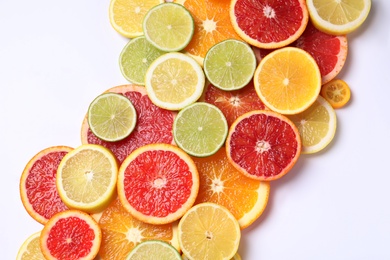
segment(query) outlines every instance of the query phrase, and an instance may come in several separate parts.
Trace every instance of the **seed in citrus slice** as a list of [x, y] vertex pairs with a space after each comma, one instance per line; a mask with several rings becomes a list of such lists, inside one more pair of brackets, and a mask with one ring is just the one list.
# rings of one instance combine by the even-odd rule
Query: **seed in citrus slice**
[[200, 183], [198, 195], [195, 204], [206, 202], [211, 202], [216, 203], [225, 207], [233, 214], [238, 221], [242, 230], [247, 227], [260, 217], [267, 205], [270, 189], [269, 182], [265, 182], [249, 178], [236, 169], [228, 160], [225, 149], [220, 149], [217, 153], [205, 158], [193, 158], [199, 173]]
[[165, 242], [158, 240], [148, 240], [150, 241], [145, 241], [137, 245], [130, 253], [126, 258], [126, 260], [152, 260], [159, 259], [164, 260], [162, 259], [169, 260], [182, 260], [181, 256], [177, 250], [169, 244]]
[[172, 126], [176, 112], [165, 110], [154, 105], [149, 98], [144, 87], [132, 84], [133, 85], [124, 85], [115, 87], [108, 90], [106, 92], [118, 93], [123, 95], [129, 99], [135, 107], [137, 116], [137, 123], [134, 130], [130, 135], [121, 141], [111, 142], [104, 141], [94, 135], [89, 128], [87, 120], [87, 115], [84, 119], [81, 129], [81, 140], [83, 144], [99, 144], [109, 149], [113, 152], [120, 163], [134, 150], [139, 147], [151, 143], [173, 143], [174, 141], [172, 131]]
[[337, 120], [335, 111], [332, 107], [322, 96], [318, 96], [317, 100], [307, 109], [299, 114], [293, 115], [288, 116], [291, 121], [296, 125], [300, 134], [302, 143], [302, 154], [310, 154], [315, 153], [323, 149], [332, 141], [336, 131]]
[[94, 259], [97, 255], [100, 247], [102, 236], [101, 229], [93, 218], [86, 213], [78, 210], [67, 210], [54, 215], [45, 225], [40, 236], [40, 246], [45, 259], [49, 260], [62, 259]]
[[246, 113], [241, 116], [234, 122], [230, 128], [226, 143], [226, 149], [228, 160], [240, 171], [245, 175], [254, 179], [268, 181], [279, 179], [290, 171], [298, 159], [301, 152], [301, 141], [298, 129], [287, 117], [272, 111], [258, 110]]
[[134, 217], [146, 223], [155, 224], [163, 224], [170, 223], [180, 218], [194, 204], [199, 188], [199, 176], [195, 165], [191, 157], [177, 146], [166, 144], [150, 144], [139, 148], [131, 153], [122, 164], [119, 170], [118, 183], [118, 194], [122, 204]]
[[309, 18], [305, 0], [292, 0], [276, 1], [260, 0], [256, 1], [250, 0], [231, 0], [230, 15], [232, 24], [237, 33], [247, 42], [252, 45], [257, 47], [270, 49], [271, 48], [278, 48], [286, 46], [296, 40], [303, 32], [308, 22]]
[[252, 49], [248, 44], [242, 41], [233, 39], [228, 39], [216, 44], [210, 48], [205, 57], [203, 65], [206, 77], [214, 86], [227, 91], [241, 89], [251, 81], [256, 67], [256, 59]]
[[334, 109], [340, 108], [346, 105], [350, 99], [351, 93], [350, 89], [347, 83], [344, 81], [340, 79], [333, 79], [333, 80], [323, 85], [321, 89], [321, 94], [331, 105]]
[[145, 86], [149, 97], [155, 105], [168, 110], [179, 110], [190, 104], [191, 104], [198, 100], [202, 94], [205, 84], [205, 76], [201, 66], [191, 57], [182, 53], [176, 52], [170, 52], [159, 57], [151, 64], [146, 73], [145, 82]]
[[220, 109], [213, 105], [203, 102], [197, 102], [179, 111], [175, 119], [173, 126], [173, 134], [175, 139], [175, 143], [187, 153], [194, 156], [201, 157], [209, 156], [217, 152], [224, 144], [228, 131], [228, 127], [226, 119]]
[[312, 0], [307, 0], [306, 2], [310, 17], [315, 26], [320, 30], [333, 35], [344, 35], [350, 33], [360, 27], [366, 19], [370, 11], [371, 5], [371, 0], [330, 0], [326, 1]]
[[41, 232], [36, 232], [28, 237], [23, 243], [19, 249], [17, 255], [16, 260], [33, 260], [31, 259], [38, 260], [45, 260], [40, 248], [40, 236]]
[[109, 12], [109, 16], [110, 22], [113, 28], [119, 33], [124, 36], [128, 38], [132, 38], [143, 35], [142, 24], [144, 17], [149, 10], [153, 7], [164, 2], [164, 0], [110, 0]]
[[317, 63], [310, 54], [303, 50], [295, 47], [284, 47], [270, 53], [262, 59], [255, 72], [254, 79], [254, 85], [257, 93], [266, 106], [272, 110], [282, 114], [295, 114], [301, 112], [310, 106], [316, 99], [321, 89], [321, 75]]
[[145, 16], [143, 22], [143, 29], [145, 37], [152, 45], [161, 50], [169, 52], [174, 51], [179, 51], [185, 48], [192, 38], [194, 31], [194, 21], [189, 11], [181, 5], [167, 2], [158, 5], [150, 9]]
[[232, 91], [225, 91], [215, 87], [211, 84], [207, 85], [203, 98], [205, 102], [212, 104], [216, 106], [221, 110], [225, 117], [227, 121], [229, 128], [236, 118], [245, 113], [254, 110], [261, 110], [268, 109], [261, 100], [258, 96], [254, 88], [253, 81], [251, 81], [243, 88], [238, 90]]
[[20, 195], [23, 205], [30, 216], [41, 224], [45, 224], [54, 214], [69, 209], [62, 201], [57, 191], [56, 184], [56, 179], [57, 169], [63, 157], [69, 152], [73, 150], [73, 148], [65, 146], [52, 146], [44, 149], [31, 158], [24, 169], [20, 179]]
[[241, 233], [239, 224], [229, 210], [224, 207], [214, 203], [207, 202], [205, 203], [198, 204], [189, 209], [179, 222], [178, 228], [179, 234], [179, 243], [182, 250], [188, 259], [231, 259], [237, 252], [241, 237]]
[[93, 144], [85, 144], [81, 145], [65, 155], [58, 167], [56, 179], [56, 183], [59, 194], [64, 203], [70, 208], [78, 209], [90, 213], [95, 213], [105, 209], [115, 196], [118, 167], [115, 156], [106, 148], [102, 146]]
[[88, 121], [89, 127], [94, 134], [99, 138], [106, 141], [113, 142], [121, 140], [127, 137], [135, 128], [137, 117], [135, 108], [129, 99], [122, 95], [115, 93], [103, 93], [94, 99], [89, 106], [88, 111]]
[[142, 222], [133, 217], [123, 206], [118, 197], [103, 211], [100, 219], [99, 220], [99, 225], [102, 231], [102, 241], [99, 253], [99, 256], [103, 259], [124, 259], [135, 246], [144, 241], [157, 239], [167, 242], [179, 250], [177, 231], [177, 222], [161, 225], [153, 225]]
[[144, 85], [146, 70], [155, 59], [166, 52], [160, 50], [156, 48], [148, 42], [144, 36], [140, 36], [129, 41], [125, 46], [120, 54], [119, 63], [122, 74], [128, 81], [135, 84]]

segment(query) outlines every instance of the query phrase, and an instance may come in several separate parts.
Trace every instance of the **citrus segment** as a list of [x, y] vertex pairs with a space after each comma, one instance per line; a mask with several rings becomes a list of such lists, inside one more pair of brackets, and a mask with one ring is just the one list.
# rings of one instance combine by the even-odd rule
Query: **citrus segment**
[[128, 38], [132, 38], [143, 35], [142, 24], [145, 14], [153, 7], [159, 4], [164, 2], [164, 0], [110, 0], [109, 11], [109, 16], [110, 22], [113, 28], [119, 33], [124, 36]]
[[204, 102], [197, 102], [191, 105], [190, 105], [179, 111], [175, 119], [173, 126], [173, 134], [175, 139], [175, 143], [186, 152], [191, 155], [201, 157], [208, 156], [217, 152], [224, 143], [228, 132], [228, 127], [226, 119], [222, 112], [215, 106]]
[[205, 76], [201, 67], [194, 59], [187, 55], [177, 52], [172, 52], [163, 55], [156, 59], [150, 66], [147, 71], [145, 79], [145, 86], [149, 97], [155, 105], [168, 110], [179, 110], [197, 101], [202, 94], [205, 83]]
[[23, 243], [21, 247], [19, 248], [16, 260], [33, 260], [31, 259], [38, 260], [45, 260], [40, 248], [40, 236], [41, 232], [36, 232], [28, 237]]
[[249, 45], [242, 41], [232, 39], [228, 39], [216, 44], [210, 48], [205, 57], [203, 66], [207, 79], [215, 86], [221, 89], [229, 91], [232, 90], [236, 90], [242, 88], [251, 81], [256, 67], [256, 59], [252, 49]]
[[321, 75], [317, 64], [310, 54], [303, 50], [295, 47], [285, 47], [272, 52], [262, 59], [255, 72], [254, 79], [254, 85], [257, 93], [266, 106], [272, 110], [282, 114], [295, 114], [301, 112], [310, 106], [316, 99], [321, 89]]
[[128, 98], [122, 95], [114, 93], [103, 93], [94, 99], [91, 103], [88, 109], [88, 123], [91, 130], [96, 136], [103, 140], [113, 142], [121, 140], [127, 137], [135, 128], [137, 116], [134, 106]]
[[130, 253], [126, 258], [126, 260], [153, 260], [157, 259], [174, 260], [182, 260], [181, 256], [177, 250], [173, 247], [167, 243], [162, 241], [156, 240], [150, 240], [141, 243], [136, 246]]
[[68, 207], [85, 211], [91, 213], [95, 213], [100, 211], [107, 207], [115, 195], [118, 167], [115, 157], [107, 148], [99, 145], [90, 144], [86, 144], [78, 147], [65, 155], [58, 167], [56, 179], [56, 184], [60, 197]]
[[370, 11], [371, 5], [371, 0], [353, 0], [355, 1], [347, 0], [307, 0], [307, 6], [311, 19], [316, 27], [320, 30], [330, 34], [339, 35], [344, 35], [350, 33], [360, 27], [366, 19]]
[[193, 204], [196, 198], [199, 187], [199, 176], [195, 165], [191, 157], [179, 148], [175, 146], [166, 144], [150, 144], [139, 148], [131, 153], [122, 164], [119, 170], [118, 185], [118, 194], [121, 201], [125, 208], [136, 218], [144, 222], [152, 224], [163, 224], [170, 223], [180, 218]]
[[193, 158], [199, 173], [200, 183], [199, 192], [195, 204], [206, 202], [211, 202], [216, 203], [225, 207], [233, 214], [240, 224], [241, 229], [245, 228], [252, 224], [257, 219], [258, 219], [265, 209], [267, 204], [270, 190], [270, 186], [268, 182], [264, 182], [248, 178], [239, 171], [228, 161], [225, 149], [220, 149], [217, 153], [205, 158]]
[[245, 113], [237, 119], [230, 128], [226, 143], [226, 151], [228, 159], [239, 171], [250, 178], [267, 181], [276, 180], [288, 173], [295, 164], [298, 159], [301, 152], [301, 141], [298, 129], [287, 117], [272, 111], [259, 110]]
[[179, 51], [185, 48], [192, 38], [194, 30], [194, 21], [189, 11], [181, 5], [174, 3], [170, 3], [166, 2], [158, 5], [150, 9], [145, 16], [143, 22], [143, 31], [145, 36], [148, 41], [157, 48], [163, 51]]
[[237, 252], [241, 236], [240, 226], [234, 216], [224, 207], [217, 204], [208, 202], [195, 205], [181, 218], [178, 228], [179, 232], [179, 244], [184, 254], [189, 259], [231, 259]]
[[308, 22], [309, 17], [305, 1], [301, 0], [275, 1], [262, 0], [258, 1], [250, 0], [232, 0], [230, 8], [230, 18], [233, 26], [236, 31], [245, 41], [254, 46], [261, 48], [278, 48], [286, 46], [296, 40], [303, 32]]
[[100, 228], [94, 219], [88, 214], [78, 210], [67, 210], [54, 215], [45, 225], [40, 236], [40, 246], [45, 259], [51, 260], [60, 259], [93, 259], [97, 256], [101, 242], [102, 234]]
[[56, 186], [56, 179], [57, 169], [63, 157], [69, 152], [73, 150], [73, 148], [65, 146], [53, 146], [42, 150], [32, 157], [24, 169], [20, 179], [20, 195], [23, 205], [30, 216], [41, 224], [45, 224], [54, 214], [69, 209], [62, 201], [58, 193]]
[[347, 83], [344, 81], [340, 79], [335, 79], [323, 85], [321, 89], [321, 95], [331, 104], [333, 108], [340, 108], [346, 105], [350, 99], [351, 93], [350, 89]]

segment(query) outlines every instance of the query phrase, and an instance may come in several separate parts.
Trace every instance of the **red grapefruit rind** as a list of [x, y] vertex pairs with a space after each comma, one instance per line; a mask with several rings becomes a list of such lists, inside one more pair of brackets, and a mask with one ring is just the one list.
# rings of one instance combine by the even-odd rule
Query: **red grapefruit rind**
[[96, 221], [88, 214], [78, 210], [67, 210], [56, 214], [45, 224], [40, 236], [40, 247], [45, 258], [49, 260], [53, 259], [94, 259], [98, 254], [102, 238], [102, 233], [100, 228]]
[[[226, 150], [228, 159], [236, 169], [250, 178], [265, 181], [272, 181], [280, 178], [289, 172], [295, 164], [299, 157], [301, 152], [301, 141], [298, 129], [287, 117], [276, 112], [265, 110], [258, 110], [246, 113], [239, 117], [232, 125], [229, 131], [226, 143]], [[278, 125], [271, 127], [262, 123], [271, 123], [271, 121]], [[274, 140], [268, 140], [271, 136]]]

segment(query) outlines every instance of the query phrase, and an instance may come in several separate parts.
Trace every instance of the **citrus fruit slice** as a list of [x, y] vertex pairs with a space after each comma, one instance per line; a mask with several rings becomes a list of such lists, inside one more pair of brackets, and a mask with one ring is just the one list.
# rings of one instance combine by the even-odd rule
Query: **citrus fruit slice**
[[242, 41], [233, 39], [228, 39], [216, 44], [210, 48], [205, 57], [203, 65], [206, 77], [213, 85], [223, 90], [228, 90], [226, 91], [241, 89], [251, 81], [256, 67], [256, 58], [251, 47], [246, 43]]
[[143, 31], [146, 38], [152, 45], [161, 50], [166, 52], [179, 51], [185, 48], [192, 38], [194, 31], [194, 21], [189, 11], [181, 5], [167, 2], [158, 5], [150, 9], [145, 16], [143, 22]]
[[140, 36], [129, 41], [125, 46], [120, 54], [119, 63], [122, 74], [128, 81], [135, 84], [144, 85], [146, 70], [155, 59], [166, 52], [160, 50], [156, 48], [148, 42], [144, 36]]
[[148, 240], [150, 241], [145, 241], [137, 245], [130, 253], [126, 258], [126, 260], [153, 260], [157, 259], [176, 260], [182, 260], [181, 256], [177, 250], [169, 244], [165, 242], [158, 240]]
[[163, 224], [170, 223], [180, 218], [194, 204], [199, 188], [199, 178], [197, 170], [192, 158], [179, 148], [175, 146], [167, 144], [150, 144], [139, 148], [131, 153], [122, 164], [119, 170], [118, 185], [118, 195], [124, 207], [136, 218], [146, 223], [155, 224]]
[[298, 159], [301, 152], [301, 141], [299, 132], [295, 125], [287, 117], [272, 111], [259, 110], [246, 113], [241, 116], [234, 122], [230, 128], [226, 143], [226, 151], [228, 159], [237, 169], [250, 178], [267, 181], [276, 180], [288, 173], [295, 164]]
[[100, 247], [102, 236], [101, 229], [93, 218], [86, 213], [78, 210], [67, 210], [56, 214], [45, 224], [40, 236], [40, 246], [45, 259], [51, 260], [52, 259], [94, 259], [97, 255]]
[[149, 97], [155, 105], [168, 110], [179, 110], [190, 104], [194, 103], [202, 94], [205, 83], [205, 76], [201, 66], [191, 57], [182, 53], [176, 52], [170, 52], [159, 57], [151, 64], [146, 73], [145, 82], [145, 86]]
[[118, 197], [103, 211], [99, 222], [102, 232], [102, 241], [99, 253], [99, 256], [103, 259], [124, 259], [135, 246], [144, 241], [152, 240], [156, 240], [156, 239], [167, 242], [179, 250], [177, 231], [177, 222], [161, 225], [153, 225], [142, 222], [134, 218], [122, 205]]
[[16, 260], [33, 260], [31, 259], [38, 260], [45, 260], [40, 248], [40, 236], [41, 232], [36, 232], [28, 237], [23, 243], [21, 247], [19, 248]]
[[315, 153], [323, 149], [332, 141], [336, 131], [337, 120], [335, 111], [329, 103], [322, 97], [318, 96], [317, 100], [307, 109], [299, 114], [288, 116], [292, 122], [296, 125], [300, 134], [302, 143], [302, 154], [308, 154]]
[[207, 86], [203, 98], [205, 102], [212, 104], [216, 106], [221, 110], [225, 117], [227, 121], [229, 128], [236, 118], [245, 113], [254, 110], [261, 110], [268, 109], [264, 104], [259, 98], [254, 88], [253, 81], [251, 81], [243, 88], [238, 90], [232, 91], [225, 91], [215, 87], [211, 84], [207, 84]]
[[265, 105], [272, 110], [284, 114], [295, 114], [301, 112], [310, 106], [316, 99], [321, 89], [321, 75], [317, 64], [310, 54], [303, 50], [295, 47], [284, 47], [270, 53], [262, 59], [255, 72], [254, 79], [254, 85], [257, 93]]
[[345, 63], [347, 57], [348, 49], [348, 43], [346, 35], [337, 36], [328, 34], [321, 31], [315, 28], [311, 22], [309, 22], [303, 34], [291, 45], [300, 48], [306, 51], [313, 56], [316, 62], [319, 67], [322, 78], [322, 84], [326, 83], [337, 76], [343, 67]]
[[32, 157], [25, 167], [20, 179], [20, 195], [23, 205], [30, 216], [41, 224], [45, 224], [54, 214], [69, 209], [62, 201], [57, 191], [56, 184], [56, 179], [57, 169], [63, 157], [69, 152], [73, 150], [73, 148], [65, 146], [52, 146], [54, 147], [49, 147], [42, 150]]
[[225, 207], [233, 214], [238, 221], [242, 230], [251, 225], [254, 221], [260, 217], [266, 207], [268, 201], [270, 189], [269, 182], [265, 182], [251, 179], [244, 175], [239, 171], [228, 161], [225, 149], [220, 149], [217, 153], [205, 158], [193, 158], [198, 170], [199, 174], [200, 183], [198, 195], [195, 204], [206, 202], [211, 202], [216, 203]]
[[237, 252], [241, 236], [240, 226], [234, 216], [224, 207], [217, 204], [208, 202], [195, 205], [190, 209], [186, 213], [181, 219], [178, 226], [179, 236], [179, 244], [184, 254], [189, 259], [231, 259]]
[[103, 93], [94, 99], [89, 106], [88, 111], [88, 121], [89, 127], [94, 134], [99, 138], [106, 141], [113, 142], [121, 140], [127, 137], [135, 128], [137, 116], [135, 108], [129, 99], [122, 95], [114, 93]]
[[199, 157], [204, 157], [216, 153], [224, 143], [228, 132], [228, 127], [226, 119], [220, 109], [213, 105], [203, 102], [197, 102], [191, 105], [190, 105], [179, 111], [175, 119], [173, 126], [173, 133], [176, 144], [186, 152], [191, 155]]
[[[241, 260], [241, 256], [237, 253], [233, 256], [234, 257], [229, 260]], [[190, 259], [183, 254], [182, 257], [183, 260], [188, 260]]]
[[320, 30], [330, 34], [338, 35], [342, 35], [350, 33], [361, 26], [369, 14], [371, 6], [371, 0], [356, 0], [352, 1], [348, 0], [331, 0], [327, 1], [315, 0], [307, 0], [306, 2], [310, 17], [316, 27]]
[[241, 39], [235, 31], [231, 24], [229, 14], [229, 9], [230, 1], [208, 0], [178, 0], [177, 2], [183, 5], [186, 9], [190, 11], [195, 23], [194, 34], [191, 41], [184, 50], [187, 53], [196, 59], [199, 63], [203, 65], [203, 60], [208, 50], [215, 44], [227, 39], [235, 39], [239, 40]]
[[124, 36], [128, 38], [132, 38], [143, 35], [142, 23], [145, 15], [151, 8], [159, 4], [164, 2], [164, 0], [110, 0], [109, 11], [109, 16], [110, 22], [113, 28], [119, 33]]
[[230, 18], [233, 26], [236, 31], [245, 41], [254, 46], [267, 49], [284, 47], [296, 40], [303, 32], [308, 22], [309, 18], [308, 12], [306, 6], [305, 0], [295, 0], [275, 1], [261, 0], [257, 1], [249, 0], [232, 0], [230, 10]]
[[110, 142], [104, 141], [94, 135], [89, 128], [87, 120], [87, 115], [84, 119], [81, 129], [81, 140], [83, 144], [99, 144], [111, 150], [116, 157], [119, 163], [122, 163], [125, 158], [134, 150], [139, 147], [151, 143], [173, 143], [174, 141], [172, 131], [173, 122], [176, 112], [172, 112], [158, 107], [153, 104], [149, 98], [144, 87], [136, 85], [122, 85], [110, 89], [105, 92], [119, 93], [127, 97], [135, 107], [137, 116], [137, 123], [135, 128], [131, 134], [123, 140], [115, 142]]
[[58, 167], [56, 179], [56, 185], [60, 196], [64, 203], [70, 208], [78, 209], [90, 213], [95, 213], [100, 211], [107, 207], [115, 195], [115, 191], [117, 178], [118, 168], [117, 162], [113, 154], [106, 148], [99, 145], [89, 144], [81, 145], [65, 155]]
[[344, 81], [340, 79], [333, 79], [333, 80], [323, 85], [321, 89], [321, 95], [330, 103], [333, 108], [340, 108], [346, 105], [350, 99], [351, 93], [350, 89], [347, 83]]

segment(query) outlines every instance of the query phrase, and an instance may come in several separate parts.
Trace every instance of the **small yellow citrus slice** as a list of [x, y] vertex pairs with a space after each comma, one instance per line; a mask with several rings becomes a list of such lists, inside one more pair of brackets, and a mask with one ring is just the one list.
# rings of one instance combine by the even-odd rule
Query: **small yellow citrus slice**
[[33, 259], [38, 260], [45, 260], [40, 248], [40, 236], [41, 232], [36, 232], [28, 237], [23, 243], [21, 247], [20, 247], [17, 255], [16, 260], [29, 260]]
[[340, 108], [346, 105], [350, 99], [351, 93], [350, 89], [347, 83], [344, 81], [340, 79], [335, 79], [323, 85], [320, 93], [331, 105], [334, 109]]

